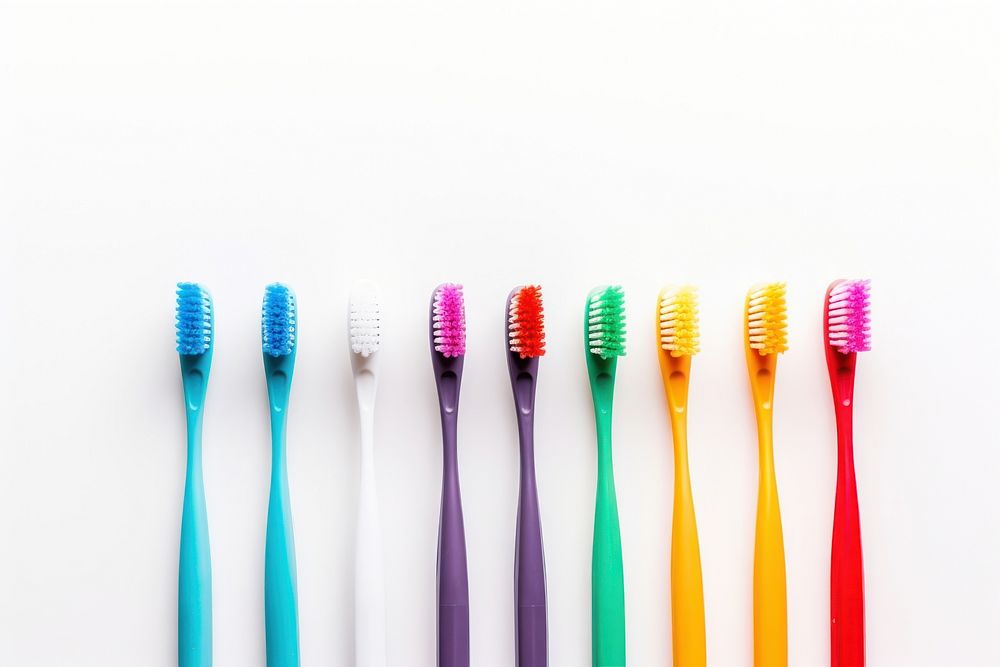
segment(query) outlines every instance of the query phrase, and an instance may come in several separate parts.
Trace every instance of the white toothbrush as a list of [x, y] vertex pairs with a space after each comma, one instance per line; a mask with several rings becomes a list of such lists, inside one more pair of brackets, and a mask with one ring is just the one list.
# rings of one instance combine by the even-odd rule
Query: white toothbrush
[[355, 573], [355, 667], [386, 667], [385, 590], [382, 566], [383, 562], [374, 466], [374, 411], [381, 341], [381, 321], [377, 287], [373, 281], [357, 281], [352, 290], [349, 309], [349, 335], [352, 365], [359, 409], [361, 442]]

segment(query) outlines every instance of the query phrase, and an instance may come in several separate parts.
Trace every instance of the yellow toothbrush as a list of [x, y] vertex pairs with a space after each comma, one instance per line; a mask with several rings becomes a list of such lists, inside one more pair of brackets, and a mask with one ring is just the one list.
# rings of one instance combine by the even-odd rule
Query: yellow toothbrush
[[706, 635], [701, 563], [687, 452], [687, 406], [691, 359], [698, 351], [697, 293], [692, 286], [662, 288], [658, 297], [656, 319], [660, 367], [671, 420], [674, 455], [674, 490], [671, 559], [671, 586], [673, 661], [674, 667], [706, 667]]
[[785, 565], [782, 531], [774, 464], [772, 436], [773, 398], [777, 355], [787, 350], [786, 287], [784, 283], [767, 283], [752, 288], [747, 294], [745, 308], [745, 349], [758, 429], [759, 451], [759, 479], [754, 566], [753, 603], [754, 619], [754, 667], [787, 667], [787, 619]]

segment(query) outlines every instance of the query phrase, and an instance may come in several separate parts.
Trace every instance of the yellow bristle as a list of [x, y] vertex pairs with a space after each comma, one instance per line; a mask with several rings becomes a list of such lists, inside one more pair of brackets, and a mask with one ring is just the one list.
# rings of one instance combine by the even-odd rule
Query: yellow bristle
[[660, 293], [659, 306], [659, 330], [661, 347], [675, 357], [692, 356], [699, 351], [699, 335], [697, 293], [696, 288], [689, 286], [663, 288]]
[[750, 347], [763, 355], [783, 353], [788, 349], [787, 340], [786, 287], [785, 283], [778, 282], [766, 284], [752, 288], [748, 294], [747, 313], [747, 337]]

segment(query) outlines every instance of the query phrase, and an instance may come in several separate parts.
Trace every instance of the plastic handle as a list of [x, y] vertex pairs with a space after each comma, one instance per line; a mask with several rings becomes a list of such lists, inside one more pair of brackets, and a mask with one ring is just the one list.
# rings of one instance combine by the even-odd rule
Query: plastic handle
[[838, 439], [838, 471], [833, 528], [831, 562], [831, 663], [833, 667], [862, 667], [865, 663], [864, 600], [863, 562], [859, 510], [853, 456], [853, 405], [854, 355], [850, 359], [834, 351], [843, 358], [841, 367], [831, 374], [834, 391]]
[[623, 667], [625, 663], [625, 608], [622, 546], [614, 480], [612, 452], [612, 404], [613, 378], [607, 374], [598, 374], [593, 389], [594, 393], [598, 448], [598, 468], [592, 564], [592, 619], [593, 667]]
[[287, 399], [287, 385], [282, 389], [278, 384], [284, 376], [279, 375], [271, 384], [272, 467], [265, 550], [265, 608], [266, 654], [268, 667], [297, 667], [300, 663], [299, 650], [295, 555], [287, 472], [285, 432]]
[[202, 412], [205, 378], [198, 372], [185, 374], [185, 396], [187, 419], [187, 470], [183, 503], [180, 543], [178, 607], [178, 667], [212, 667], [212, 592], [210, 550], [202, 466]]
[[525, 372], [516, 377], [514, 387], [520, 447], [520, 482], [515, 555], [516, 637], [516, 667], [546, 667], [547, 660], [546, 582], [538, 495], [534, 463], [533, 418], [534, 379]]
[[458, 377], [452, 373], [444, 373], [439, 380], [443, 439], [443, 474], [438, 555], [438, 667], [470, 667], [469, 616], [469, 593], [466, 548], [457, 456], [457, 417]]
[[845, 420], [838, 416], [839, 448], [838, 478], [833, 529], [831, 568], [831, 646], [833, 667], [863, 667], [865, 660], [863, 565], [859, 511], [852, 450], [850, 417], [849, 413]]
[[[671, 425], [674, 460], [674, 488], [671, 551], [671, 612], [674, 667], [706, 667], [706, 635], [701, 560], [688, 460], [687, 425], [687, 407], [692, 357], [687, 355], [674, 356], [662, 349], [658, 349], [659, 360]], [[659, 302], [656, 311], [656, 335], [660, 337]]]
[[361, 464], [357, 524], [355, 602], [355, 663], [357, 667], [386, 667], [385, 592], [382, 565], [382, 551], [374, 468], [373, 415], [371, 408], [363, 406], [360, 413], [361, 443]]
[[773, 457], [770, 408], [758, 410], [759, 452], [759, 481], [754, 568], [754, 667], [787, 667], [787, 613], [785, 564], [782, 529]]
[[674, 441], [674, 495], [671, 552], [671, 586], [673, 661], [674, 667], [706, 667], [706, 642], [705, 615], [700, 554], [692, 491], [687, 459], [686, 427], [683, 414], [676, 414], [673, 419]]

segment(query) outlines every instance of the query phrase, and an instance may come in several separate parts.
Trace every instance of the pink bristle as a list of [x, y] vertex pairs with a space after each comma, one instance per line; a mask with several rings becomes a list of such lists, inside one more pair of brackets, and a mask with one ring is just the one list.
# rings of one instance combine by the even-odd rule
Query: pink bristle
[[829, 303], [829, 318], [827, 324], [827, 331], [830, 344], [840, 352], [845, 354], [871, 350], [870, 319], [870, 280], [848, 280], [840, 283], [830, 292]]
[[457, 357], [465, 354], [466, 342], [466, 328], [464, 304], [464, 299], [461, 285], [448, 283], [439, 287], [435, 294], [433, 313], [434, 349], [446, 357]]

